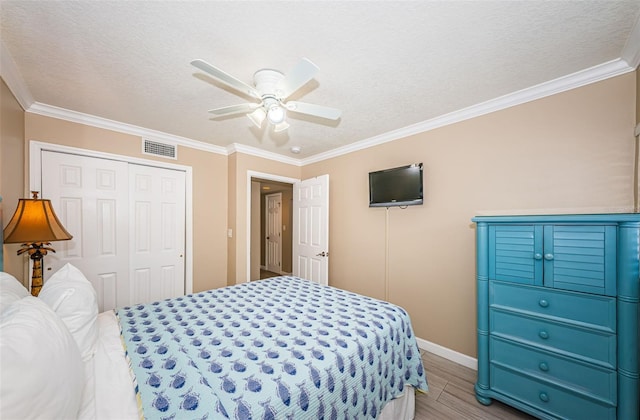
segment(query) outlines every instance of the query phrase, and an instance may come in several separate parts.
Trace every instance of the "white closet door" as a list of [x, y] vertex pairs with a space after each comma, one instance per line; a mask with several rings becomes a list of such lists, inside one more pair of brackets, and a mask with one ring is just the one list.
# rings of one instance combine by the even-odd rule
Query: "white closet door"
[[128, 164], [124, 162], [48, 151], [42, 151], [42, 189], [40, 197], [50, 199], [57, 215], [65, 227], [73, 236], [72, 240], [51, 243], [57, 252], [48, 254], [44, 259], [44, 281], [68, 262], [80, 269], [91, 282], [97, 292], [100, 310], [104, 311], [129, 303], [128, 268], [128, 230], [126, 221], [128, 217]]
[[129, 191], [130, 213], [130, 266], [131, 294], [134, 302], [149, 302], [185, 294], [184, 260], [185, 228], [185, 173], [181, 171], [133, 164], [129, 164], [130, 182]]
[[100, 311], [182, 295], [185, 291], [184, 253], [185, 249], [185, 175], [183, 171], [139, 165], [121, 161], [56, 152], [42, 151], [42, 198], [50, 199], [61, 222], [74, 237], [69, 241], [53, 242], [53, 246], [57, 252], [48, 254], [44, 260], [44, 281], [67, 262], [79, 268], [92, 283], [97, 292]]

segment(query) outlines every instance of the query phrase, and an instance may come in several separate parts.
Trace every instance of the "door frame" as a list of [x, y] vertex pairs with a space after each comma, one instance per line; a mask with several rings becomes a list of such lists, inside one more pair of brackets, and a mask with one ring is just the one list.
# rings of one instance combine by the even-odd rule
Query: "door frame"
[[249, 282], [251, 277], [251, 257], [250, 259], [251, 251], [251, 209], [253, 204], [251, 198], [251, 184], [252, 178], [258, 178], [273, 181], [287, 183], [292, 185], [300, 181], [300, 179], [293, 178], [249, 170], [247, 170], [246, 187], [246, 239], [246, 278], [245, 282]]
[[193, 223], [192, 216], [193, 212], [192, 191], [192, 168], [188, 166], [115, 154], [38, 141], [36, 140], [29, 140], [29, 184], [30, 190], [37, 191], [41, 191], [41, 151], [49, 151], [63, 153], [74, 154], [83, 156], [114, 160], [166, 169], [180, 170], [185, 172], [185, 294], [193, 294]]

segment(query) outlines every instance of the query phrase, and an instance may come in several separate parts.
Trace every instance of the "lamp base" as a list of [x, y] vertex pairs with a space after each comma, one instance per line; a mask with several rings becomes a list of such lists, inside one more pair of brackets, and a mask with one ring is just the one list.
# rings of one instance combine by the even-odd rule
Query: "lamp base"
[[43, 257], [50, 251], [55, 253], [54, 249], [48, 246], [50, 242], [36, 242], [32, 243], [25, 243], [17, 253], [19, 255], [25, 252], [27, 252], [33, 261], [32, 277], [31, 282], [31, 295], [37, 297], [43, 287], [42, 264]]
[[32, 277], [31, 286], [31, 295], [37, 297], [41, 290], [43, 285], [42, 268], [42, 255], [38, 258], [34, 258], [31, 256], [33, 263]]

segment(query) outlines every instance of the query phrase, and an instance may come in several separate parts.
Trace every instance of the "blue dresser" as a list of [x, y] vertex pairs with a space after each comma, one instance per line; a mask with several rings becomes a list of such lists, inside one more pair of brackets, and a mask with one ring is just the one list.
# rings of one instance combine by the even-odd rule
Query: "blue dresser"
[[637, 420], [639, 416], [639, 290], [640, 214], [605, 214], [599, 215], [482, 216], [473, 218], [477, 228], [477, 319], [478, 379], [475, 387], [476, 397], [480, 403], [487, 405], [496, 399], [542, 419], [606, 419]]

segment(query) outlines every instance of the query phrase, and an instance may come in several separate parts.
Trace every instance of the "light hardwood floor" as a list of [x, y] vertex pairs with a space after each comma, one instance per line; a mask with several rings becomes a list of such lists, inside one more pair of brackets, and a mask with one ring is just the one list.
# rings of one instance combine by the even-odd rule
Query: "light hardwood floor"
[[501, 419], [505, 420], [518, 419], [535, 419], [529, 415], [495, 400], [490, 406], [485, 406], [476, 401], [474, 390], [474, 384], [476, 380], [476, 371], [460, 365], [428, 352], [422, 350], [421, 353], [429, 387], [429, 393], [416, 393], [416, 407], [415, 420], [428, 420]]
[[272, 277], [278, 276], [281, 275], [270, 271], [269, 271], [262, 269], [260, 271], [260, 279], [264, 279]]

